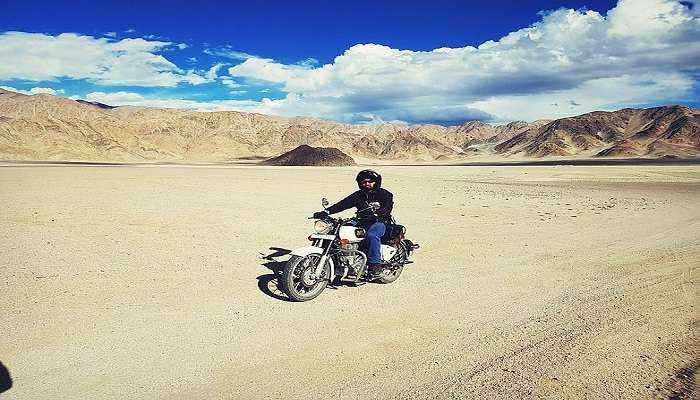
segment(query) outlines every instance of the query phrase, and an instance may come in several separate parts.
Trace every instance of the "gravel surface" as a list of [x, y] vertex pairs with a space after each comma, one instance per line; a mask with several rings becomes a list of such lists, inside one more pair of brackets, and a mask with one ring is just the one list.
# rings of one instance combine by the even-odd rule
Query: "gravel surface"
[[3, 399], [249, 399], [257, 398], [414, 399], [457, 398], [698, 398], [700, 357], [700, 285], [697, 277], [700, 253], [700, 166], [379, 167], [385, 187], [395, 194], [395, 217], [408, 228], [407, 237], [422, 245], [395, 284], [330, 287], [314, 301], [292, 304], [277, 290], [275, 272], [288, 259], [287, 251], [306, 245], [312, 225], [306, 218], [319, 208], [322, 195], [334, 202], [355, 189], [354, 176], [360, 167], [48, 166], [0, 166], [0, 360], [12, 378], [12, 387], [0, 395]]

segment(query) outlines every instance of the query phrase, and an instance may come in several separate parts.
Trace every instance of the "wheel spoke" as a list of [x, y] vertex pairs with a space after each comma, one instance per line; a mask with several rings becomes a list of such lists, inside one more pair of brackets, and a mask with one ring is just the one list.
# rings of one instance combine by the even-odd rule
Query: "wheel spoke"
[[304, 301], [312, 299], [319, 295], [326, 285], [327, 279], [325, 278], [329, 275], [328, 264], [321, 268], [320, 274], [315, 280], [311, 280], [309, 276], [312, 276], [319, 264], [321, 256], [317, 254], [310, 254], [299, 259], [291, 269], [286, 271], [287, 294], [294, 299], [300, 301]]

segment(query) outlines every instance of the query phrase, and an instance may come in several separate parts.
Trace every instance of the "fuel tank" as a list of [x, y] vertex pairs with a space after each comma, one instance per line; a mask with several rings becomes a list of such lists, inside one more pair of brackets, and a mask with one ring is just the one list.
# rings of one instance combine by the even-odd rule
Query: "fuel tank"
[[352, 226], [341, 226], [339, 232], [339, 236], [340, 240], [345, 239], [352, 243], [359, 242], [367, 235], [365, 229]]

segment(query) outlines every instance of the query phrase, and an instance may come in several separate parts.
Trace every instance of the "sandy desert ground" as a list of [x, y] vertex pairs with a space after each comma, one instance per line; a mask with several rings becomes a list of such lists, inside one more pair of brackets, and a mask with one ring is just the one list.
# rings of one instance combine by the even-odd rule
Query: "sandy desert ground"
[[320, 196], [335, 200], [353, 190], [356, 168], [137, 166], [0, 166], [0, 360], [11, 376], [13, 386], [0, 396], [4, 399], [250, 399], [254, 398], [415, 399], [452, 398], [698, 398], [700, 357], [700, 286], [697, 269], [700, 264], [700, 166], [380, 167], [386, 187], [396, 195], [395, 216], [408, 227], [408, 236], [422, 245], [400, 279], [391, 285], [328, 288], [316, 301], [287, 303], [275, 289], [274, 271], [287, 257], [283, 251], [304, 245], [312, 223], [305, 218], [318, 209]]

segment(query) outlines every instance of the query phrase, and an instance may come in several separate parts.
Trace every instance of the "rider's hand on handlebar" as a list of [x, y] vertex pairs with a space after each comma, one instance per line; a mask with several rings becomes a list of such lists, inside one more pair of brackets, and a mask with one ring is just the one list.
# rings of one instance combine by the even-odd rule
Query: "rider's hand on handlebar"
[[316, 212], [313, 214], [313, 218], [319, 219], [323, 219], [328, 217], [329, 215], [330, 214], [326, 211], [319, 211], [321, 212]]

